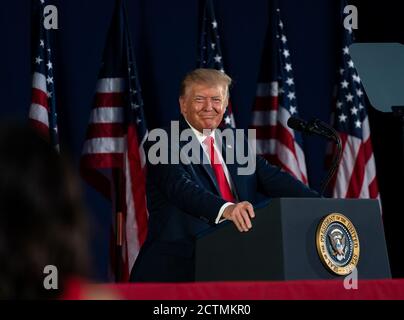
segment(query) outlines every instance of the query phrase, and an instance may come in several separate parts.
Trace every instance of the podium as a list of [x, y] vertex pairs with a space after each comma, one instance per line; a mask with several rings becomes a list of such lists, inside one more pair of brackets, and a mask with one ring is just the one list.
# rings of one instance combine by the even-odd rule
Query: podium
[[240, 233], [232, 223], [228, 221], [223, 223], [213, 232], [202, 235], [197, 239], [195, 255], [195, 281], [252, 281], [337, 279], [342, 278], [328, 270], [320, 258], [316, 243], [316, 237], [318, 233], [318, 226], [325, 217], [334, 213], [342, 214], [351, 221], [356, 230], [359, 241], [360, 251], [357, 267], [359, 279], [386, 279], [391, 278], [390, 270], [381, 216], [378, 202], [374, 200], [302, 199], [281, 198], [271, 200], [269, 204], [255, 209], [256, 217], [252, 220], [253, 227], [248, 233]]

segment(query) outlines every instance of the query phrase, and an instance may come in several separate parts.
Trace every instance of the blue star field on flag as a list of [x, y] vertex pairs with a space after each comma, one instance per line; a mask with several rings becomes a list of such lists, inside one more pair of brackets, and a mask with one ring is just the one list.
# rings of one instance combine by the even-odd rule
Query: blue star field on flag
[[[218, 70], [225, 73], [223, 59], [220, 42], [220, 38], [218, 30], [218, 23], [215, 17], [214, 9], [212, 0], [206, 0], [204, 10], [202, 25], [200, 49], [199, 59], [198, 63], [200, 68], [209, 68]], [[229, 99], [229, 105], [226, 109], [223, 119], [222, 126], [227, 127], [235, 127], [235, 122], [231, 104]]]

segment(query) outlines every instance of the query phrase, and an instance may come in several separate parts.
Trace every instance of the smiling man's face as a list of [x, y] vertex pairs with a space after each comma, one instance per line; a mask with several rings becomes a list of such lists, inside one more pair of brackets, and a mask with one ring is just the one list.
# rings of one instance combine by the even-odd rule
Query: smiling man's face
[[187, 121], [196, 129], [201, 132], [205, 129], [215, 130], [219, 126], [223, 118], [224, 113], [228, 103], [228, 99], [226, 89], [223, 85], [217, 85], [201, 84], [195, 83], [187, 89], [184, 95], [180, 97], [179, 101], [180, 103], [181, 112]]

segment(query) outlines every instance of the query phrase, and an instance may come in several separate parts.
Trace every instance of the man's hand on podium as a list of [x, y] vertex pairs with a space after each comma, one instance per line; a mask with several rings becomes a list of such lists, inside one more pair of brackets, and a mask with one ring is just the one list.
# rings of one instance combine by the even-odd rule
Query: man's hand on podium
[[228, 220], [232, 221], [240, 232], [248, 232], [252, 227], [251, 218], [255, 217], [253, 206], [249, 202], [245, 201], [237, 204], [230, 205], [224, 210], [223, 217]]

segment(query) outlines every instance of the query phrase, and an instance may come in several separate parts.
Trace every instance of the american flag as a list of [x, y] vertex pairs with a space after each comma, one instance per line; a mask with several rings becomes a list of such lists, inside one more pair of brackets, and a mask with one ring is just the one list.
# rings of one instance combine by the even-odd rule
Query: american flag
[[369, 122], [367, 112], [367, 104], [365, 98], [365, 93], [359, 76], [350, 55], [349, 47], [353, 42], [352, 29], [346, 29], [341, 25], [342, 44], [340, 54], [339, 68], [337, 77], [336, 90], [336, 102], [332, 117], [332, 122], [335, 129], [339, 132], [342, 142], [342, 149], [343, 155], [338, 169], [332, 183], [332, 196], [336, 198], [369, 198], [374, 199], [379, 197], [375, 164], [370, 134]]
[[[200, 38], [201, 42], [200, 44], [199, 65], [200, 68], [209, 68], [219, 70], [225, 73], [220, 43], [220, 38], [218, 30], [218, 23], [215, 17], [213, 2], [212, 0], [205, 0], [204, 11]], [[235, 121], [230, 100], [225, 112], [221, 126], [224, 127], [236, 127]]]
[[34, 54], [32, 64], [32, 90], [31, 103], [29, 111], [29, 123], [31, 127], [35, 129], [38, 134], [51, 143], [54, 148], [59, 150], [59, 145], [57, 119], [55, 93], [55, 88], [53, 70], [53, 66], [51, 54], [51, 47], [49, 30], [44, 28], [44, 12], [45, 0], [36, 0], [33, 5], [33, 21], [35, 25], [33, 29], [33, 36]]
[[122, 241], [122, 257], [118, 255], [119, 262], [121, 257], [122, 269], [115, 265], [118, 280], [127, 282], [131, 270], [147, 232], [147, 216], [145, 185], [145, 157], [144, 144], [148, 134], [143, 109], [143, 104], [136, 65], [130, 39], [125, 6], [122, 0], [117, 0], [112, 22], [109, 31], [97, 84], [94, 104], [91, 112], [86, 139], [83, 149], [81, 161], [81, 172], [83, 177], [95, 188], [114, 202], [115, 212], [122, 218], [123, 230], [115, 225], [115, 230]]
[[293, 70], [291, 59], [291, 54], [288, 48], [288, 43], [283, 23], [280, 15], [280, 11], [274, 4], [273, 11], [271, 29], [267, 35], [271, 40], [267, 49], [272, 49], [272, 53], [264, 51], [263, 61], [258, 82], [255, 102], [253, 107], [251, 128], [256, 130], [256, 147], [257, 153], [263, 156], [271, 163], [279, 166], [304, 183], [308, 184], [305, 159], [302, 143], [302, 139], [301, 135], [288, 127], [287, 122], [291, 116], [298, 116], [298, 111]]

